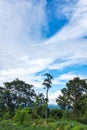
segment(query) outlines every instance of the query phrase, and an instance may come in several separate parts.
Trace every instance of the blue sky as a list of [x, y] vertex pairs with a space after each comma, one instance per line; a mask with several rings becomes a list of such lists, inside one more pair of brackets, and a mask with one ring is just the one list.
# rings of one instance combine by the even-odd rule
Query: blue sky
[[45, 91], [43, 88], [42, 83], [45, 77], [42, 75], [47, 72], [50, 73], [54, 77], [53, 82], [53, 87], [49, 91], [49, 103], [55, 103], [55, 99], [60, 93], [61, 88], [65, 87], [67, 81], [74, 78], [74, 77], [78, 76], [82, 78], [87, 78], [87, 0], [14, 0], [0, 0], [0, 85], [3, 85], [3, 82], [15, 80], [13, 79], [18, 78], [23, 80], [30, 84], [33, 84], [35, 89], [38, 93], [43, 92], [45, 95]]

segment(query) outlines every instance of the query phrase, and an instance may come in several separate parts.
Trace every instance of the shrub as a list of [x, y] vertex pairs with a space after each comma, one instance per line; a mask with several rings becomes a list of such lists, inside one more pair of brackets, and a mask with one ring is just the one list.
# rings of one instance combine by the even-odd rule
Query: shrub
[[15, 115], [13, 119], [13, 122], [17, 123], [19, 125], [28, 125], [32, 119], [30, 112], [31, 110], [29, 108], [25, 108], [21, 110], [17, 110]]
[[8, 120], [6, 119], [10, 119], [10, 117], [9, 112], [6, 112], [3, 117], [3, 119]]
[[63, 114], [61, 110], [57, 108], [53, 108], [55, 109], [51, 109], [50, 112], [50, 117], [54, 118], [58, 119], [56, 118], [61, 119], [63, 115]]

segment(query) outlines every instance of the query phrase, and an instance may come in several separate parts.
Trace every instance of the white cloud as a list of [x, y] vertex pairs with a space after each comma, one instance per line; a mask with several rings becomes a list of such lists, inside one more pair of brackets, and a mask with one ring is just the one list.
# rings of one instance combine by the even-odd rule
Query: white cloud
[[[87, 1], [85, 0], [79, 0], [78, 2], [72, 10], [72, 17], [70, 18], [70, 22], [63, 28], [54, 36], [46, 41], [43, 41], [42, 34], [42, 32], [43, 28], [48, 29], [48, 22], [46, 14], [46, 1], [44, 0], [39, 1], [39, 3], [33, 3], [36, 2], [32, 0], [28, 1], [22, 0], [22, 2], [19, 0], [14, 2], [10, 0], [6, 1], [7, 0], [1, 0], [0, 3], [0, 56], [0, 83], [5, 82], [3, 81], [11, 80], [17, 77], [23, 79], [28, 82], [35, 83], [34, 80], [36, 77], [35, 73], [39, 72], [46, 69], [62, 69], [68, 66], [76, 64], [87, 64], [87, 41], [86, 39], [82, 39], [87, 33], [87, 23], [86, 25], [87, 17]], [[59, 59], [60, 59], [64, 61], [58, 64], [54, 62]], [[36, 84], [36, 86], [40, 86], [41, 77]], [[56, 80], [54, 81], [58, 84], [62, 82], [57, 82]], [[69, 78], [67, 77], [65, 75], [65, 78]], [[63, 76], [59, 78], [64, 78]], [[71, 77], [73, 76], [68, 75]]]
[[[43, 28], [45, 29], [49, 28], [47, 26], [47, 21], [45, 9], [46, 4], [46, 0], [43, 0], [39, 1], [39, 3], [35, 0], [31, 1], [33, 0], [28, 1], [22, 0], [23, 1], [18, 0], [14, 1], [10, 0], [0, 0], [0, 58], [0, 78], [2, 79], [2, 77], [6, 79], [7, 78], [8, 79], [11, 77], [15, 78], [13, 77], [17, 76], [19, 77], [21, 76], [34, 73], [40, 71], [46, 67], [48, 65], [49, 59], [46, 58], [44, 59], [37, 57], [36, 59], [35, 54], [36, 56], [36, 50], [32, 50], [34, 49], [34, 46], [31, 45], [34, 43], [41, 40], [42, 36], [42, 32], [41, 32]], [[33, 58], [33, 57], [35, 57], [35, 61]], [[2, 80], [0, 81], [3, 82]]]
[[60, 86], [61, 84], [62, 87], [66, 87], [66, 82], [68, 82], [70, 80], [74, 79], [76, 77], [80, 77], [81, 79], [85, 79], [87, 76], [87, 74], [85, 74], [85, 75], [80, 73], [71, 71], [71, 72], [64, 73], [55, 78], [54, 77], [53, 83], [54, 87], [55, 85]]
[[63, 74], [58, 77], [59, 80], [67, 80], [67, 81], [74, 78], [75, 77], [77, 77], [77, 75], [71, 72]]
[[32, 37], [34, 42], [38, 40], [40, 40], [42, 34], [41, 33], [43, 26], [46, 30], [47, 26], [47, 20], [45, 12], [46, 1], [44, 0], [43, 0], [37, 4], [37, 2], [35, 2], [35, 0], [32, 1], [32, 0], [27, 1], [23, 0], [22, 1], [18, 0], [19, 1], [15, 1], [7, 0], [9, 1], [4, 0], [0, 0], [0, 31], [1, 32], [0, 39], [10, 42], [9, 41], [13, 42], [11, 41], [15, 40], [20, 41], [20, 40], [24, 42], [25, 42], [27, 39], [29, 43], [29, 39], [32, 40]]
[[[35, 53], [31, 48], [31, 44], [30, 46], [30, 47], [28, 46], [27, 45], [34, 43], [41, 40], [42, 34], [42, 28], [46, 29], [47, 27], [47, 21], [45, 9], [46, 1], [44, 0], [41, 1], [37, 4], [35, 4], [35, 0], [31, 1], [33, 0], [28, 1], [22, 0], [23, 1], [18, 0], [14, 1], [10, 0], [0, 0], [0, 58], [0, 63], [1, 67], [6, 69], [9, 68], [13, 69], [14, 68], [24, 66], [22, 61], [21, 63], [20, 59], [23, 57], [28, 57], [28, 59], [31, 57], [32, 53]], [[27, 50], [28, 47], [32, 50], [31, 51]]]
[[49, 104], [56, 104], [56, 99], [61, 93], [62, 92], [58, 90], [55, 92], [50, 92], [49, 95]]
[[[54, 0], [56, 1], [54, 4], [56, 8], [57, 6], [56, 10], [56, 14], [58, 18], [61, 18], [62, 14], [64, 16], [69, 20], [72, 16], [75, 10], [76, 10], [76, 6], [75, 5], [77, 4], [78, 0], [72, 0], [74, 1], [68, 0], [62, 1], [58, 0]], [[61, 5], [61, 3], [62, 3], [62, 4]]]

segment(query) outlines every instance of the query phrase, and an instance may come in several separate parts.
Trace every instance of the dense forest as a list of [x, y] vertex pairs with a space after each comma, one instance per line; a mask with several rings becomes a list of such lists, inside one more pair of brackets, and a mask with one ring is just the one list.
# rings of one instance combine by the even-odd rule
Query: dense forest
[[[1, 127], [0, 130], [6, 130], [6, 128], [7, 126], [9, 130], [11, 129], [15, 130], [17, 128], [25, 130], [33, 129], [35, 128], [37, 130], [49, 129], [56, 130], [86, 130], [87, 128], [87, 80], [85, 79], [80, 79], [79, 77], [75, 77], [75, 78], [70, 80], [66, 83], [66, 87], [61, 89], [61, 95], [58, 95], [58, 97], [56, 97], [56, 102], [59, 108], [49, 109], [48, 105], [49, 103], [49, 98], [48, 96], [49, 90], [52, 86], [52, 81], [53, 77], [50, 74], [46, 73], [45, 76], [45, 78], [42, 84], [45, 87], [46, 91], [46, 96], [42, 93], [37, 94], [34, 89], [33, 85], [25, 83], [25, 82], [18, 79], [16, 79], [11, 82], [5, 82], [3, 88], [1, 85], [0, 88], [0, 122], [1, 120], [0, 127]], [[5, 127], [6, 123], [8, 125]], [[43, 127], [44, 125], [44, 129]]]

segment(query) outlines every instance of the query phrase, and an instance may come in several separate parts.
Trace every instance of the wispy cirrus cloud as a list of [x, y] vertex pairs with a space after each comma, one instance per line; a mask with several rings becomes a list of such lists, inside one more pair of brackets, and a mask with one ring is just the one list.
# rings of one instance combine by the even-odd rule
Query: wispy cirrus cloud
[[20, 40], [24, 42], [26, 42], [26, 38], [29, 42], [29, 40], [32, 40], [32, 38], [35, 38], [35, 41], [33, 42], [37, 41], [37, 38], [39, 41], [42, 36], [42, 30], [44, 26], [44, 31], [47, 27], [47, 21], [45, 9], [46, 3], [46, 1], [44, 0], [39, 1], [39, 3], [35, 0], [31, 1], [33, 0], [28, 1], [26, 0], [19, 1], [21, 0], [16, 1], [8, 0], [1, 0], [0, 3], [0, 28], [1, 34], [0, 39], [8, 41], [7, 40], [11, 41], [16, 40], [20, 42]]
[[[55, 14], [58, 18], [61, 18], [61, 16], [66, 17], [66, 19], [70, 20], [72, 17], [77, 7], [78, 0], [72, 0], [74, 1], [68, 0], [64, 0], [66, 1], [60, 0], [62, 1], [56, 0], [55, 0], [54, 5], [55, 9], [56, 7]], [[61, 3], [62, 3], [62, 4], [61, 5]]]

